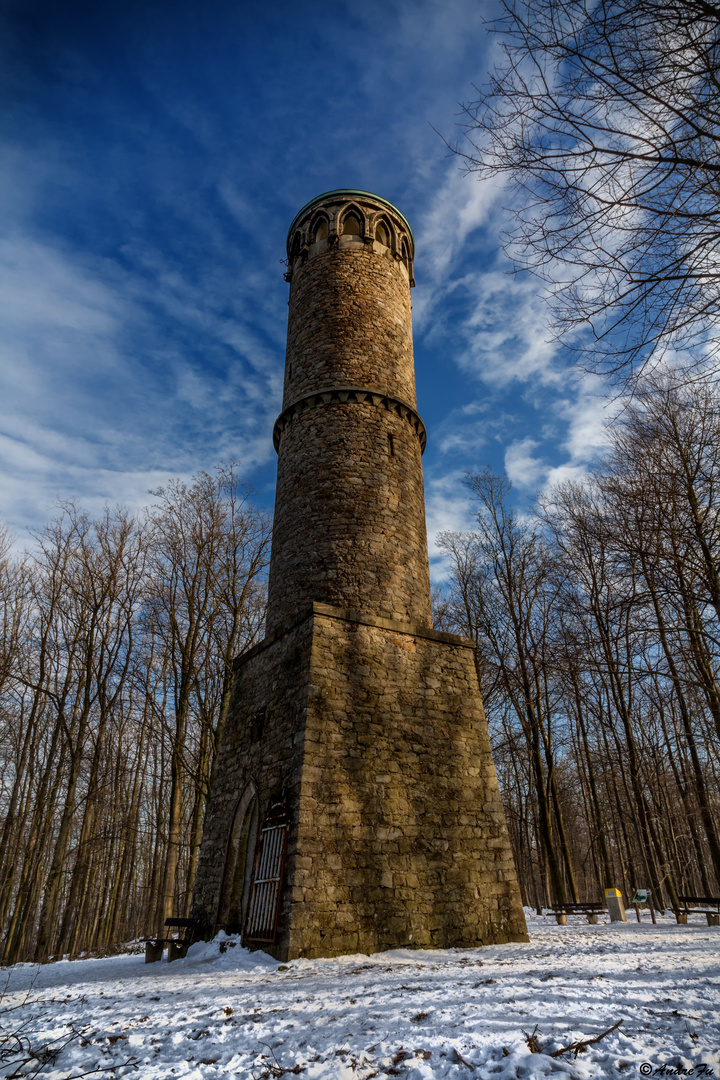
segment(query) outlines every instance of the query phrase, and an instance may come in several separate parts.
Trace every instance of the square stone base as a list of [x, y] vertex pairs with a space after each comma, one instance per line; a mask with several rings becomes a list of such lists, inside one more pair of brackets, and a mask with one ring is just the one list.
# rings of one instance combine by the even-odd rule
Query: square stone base
[[277, 943], [261, 946], [281, 960], [408, 947], [468, 947], [528, 938], [477, 680], [472, 643], [455, 636], [314, 603], [312, 611], [293, 626], [272, 635], [237, 662], [230, 715], [217, 762], [200, 859], [193, 912], [209, 930], [217, 923], [228, 843], [238, 803], [247, 804], [247, 790], [256, 792], [261, 818], [270, 799], [282, 793], [291, 821]]

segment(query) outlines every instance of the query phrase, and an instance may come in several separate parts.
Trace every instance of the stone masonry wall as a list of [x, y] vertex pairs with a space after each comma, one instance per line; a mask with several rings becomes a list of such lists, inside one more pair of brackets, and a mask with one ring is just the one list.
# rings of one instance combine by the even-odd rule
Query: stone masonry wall
[[[279, 460], [271, 564], [268, 626], [277, 626], [316, 601], [373, 612], [385, 617], [431, 626], [431, 609], [420, 442], [414, 428], [396, 414], [370, 405], [335, 403], [316, 408], [294, 419], [282, 434], [282, 454]], [[392, 436], [392, 454], [388, 436]]]
[[[267, 638], [236, 662], [231, 707], [217, 761], [202, 843], [192, 912], [211, 933], [220, 912], [237, 911], [238, 868], [250, 839], [230, 843], [234, 817], [250, 791], [257, 792], [259, 816], [281, 792], [291, 821], [277, 943], [268, 950], [280, 959], [414, 946], [466, 946], [526, 939], [526, 929], [475, 670], [472, 642], [432, 630], [421, 455], [425, 434], [415, 406], [410, 294], [414, 248], [409, 227], [397, 210], [368, 193], [339, 191], [312, 201], [293, 222], [289, 253], [290, 307], [283, 411], [275, 427], [278, 474], [268, 593]], [[344, 230], [349, 203], [360, 213], [362, 230]], [[226, 862], [233, 901], [232, 908], [220, 903]], [[315, 224], [326, 213], [327, 237]]]
[[316, 605], [315, 610], [295, 871], [289, 886], [291, 902], [289, 956], [327, 956], [357, 951], [370, 952], [401, 946], [464, 947], [526, 939], [525, 921], [476, 676], [472, 648], [461, 638], [326, 609]]
[[283, 408], [306, 393], [329, 386], [348, 385], [366, 386], [400, 398], [413, 407], [416, 402], [411, 317], [410, 286], [402, 265], [377, 253], [368, 245], [357, 243], [332, 247], [296, 271], [291, 284]]
[[[236, 660], [231, 708], [217, 759], [206, 818], [194, 893], [192, 916], [201, 919], [204, 934], [211, 934], [217, 922], [226, 857], [235, 812], [249, 784], [257, 789], [261, 821], [271, 797], [284, 792], [291, 823], [285, 879], [291, 881], [295, 870], [296, 833], [302, 772], [302, 748], [309, 681], [312, 623], [307, 615], [286, 632], [269, 636], [258, 646]], [[263, 709], [264, 713], [261, 737], [253, 739], [253, 719]], [[252, 851], [249, 855], [248, 873], [252, 864]], [[286, 938], [288, 917], [283, 922]]]
[[[525, 939], [526, 927], [469, 642], [451, 635], [315, 604], [292, 629], [272, 635], [237, 663], [232, 707], [221, 748], [205, 828], [192, 912], [210, 933], [216, 922], [227, 847], [235, 811], [248, 783], [257, 785], [261, 818], [271, 798], [283, 789], [291, 821], [278, 942], [266, 949], [280, 960], [401, 947], [463, 947]], [[267, 710], [262, 738], [252, 742], [252, 716], [261, 708]]]
[[[280, 433], [278, 443], [278, 475], [268, 601], [268, 629], [277, 628], [316, 600], [431, 626], [431, 613], [420, 439], [413, 425], [388, 408], [364, 403], [322, 403], [295, 417]], [[323, 241], [324, 248], [292, 272], [283, 409], [312, 393], [338, 387], [364, 387], [415, 407], [415, 392], [409, 278], [403, 261], [392, 258], [388, 248], [341, 235], [338, 242]]]

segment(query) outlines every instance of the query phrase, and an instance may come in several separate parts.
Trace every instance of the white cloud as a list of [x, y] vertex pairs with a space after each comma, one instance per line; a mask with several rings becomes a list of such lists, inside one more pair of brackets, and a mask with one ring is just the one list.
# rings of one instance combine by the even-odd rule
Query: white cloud
[[[502, 204], [511, 198], [502, 186], [453, 173], [440, 188], [419, 230], [423, 270], [430, 280], [419, 287], [420, 303], [414, 303], [417, 331], [435, 346], [442, 343], [468, 381], [470, 403], [449, 413], [434, 432], [435, 445], [441, 454], [478, 462], [478, 450], [484, 446], [490, 459], [502, 448], [505, 470], [521, 499], [564, 477], [582, 477], [590, 462], [605, 447], [608, 404], [601, 382], [569, 366], [548, 326], [548, 310], [536, 279], [506, 272], [511, 266], [496, 249], [499, 235], [510, 219]], [[441, 502], [446, 516], [450, 516], [453, 497], [463, 502], [462, 492], [448, 489]]]
[[558, 387], [565, 385], [567, 374], [563, 365], [558, 362], [558, 347], [552, 340], [547, 324], [547, 309], [537, 293], [537, 283], [526, 277], [516, 277], [494, 269], [474, 275], [466, 281], [469, 312], [465, 328], [467, 347], [459, 359], [461, 366], [470, 373], [480, 377], [490, 388], [503, 389], [514, 383], [532, 383]]
[[538, 441], [528, 436], [520, 440], [516, 440], [507, 447], [505, 454], [505, 470], [511, 482], [524, 488], [530, 488], [535, 484], [544, 471], [542, 460], [531, 453], [540, 445]]
[[587, 461], [605, 449], [608, 443], [607, 422], [620, 406], [618, 399], [611, 399], [603, 393], [600, 381], [587, 375], [579, 384], [577, 397], [567, 402], [563, 411], [568, 424], [568, 434], [564, 443], [572, 462]]
[[[543, 457], [532, 453], [542, 445], [538, 440], [528, 437], [512, 442], [505, 452], [505, 465], [508, 476], [517, 487], [528, 489], [542, 484], [544, 490], [564, 481], [582, 479], [591, 463], [608, 445], [607, 421], [621, 406], [620, 402], [603, 395], [601, 382], [590, 375], [571, 379], [572, 395], [553, 400], [549, 408], [550, 416], [556, 423], [548, 425], [555, 457], [558, 449], [567, 457], [557, 465], [551, 465], [547, 459], [550, 446]], [[558, 437], [556, 428], [564, 429], [565, 437]]]
[[0, 314], [6, 335], [13, 336], [30, 324], [41, 329], [49, 328], [56, 333], [77, 331], [85, 335], [106, 334], [113, 331], [121, 314], [121, 306], [112, 292], [103, 283], [74, 266], [56, 250], [23, 237], [0, 240]]
[[439, 548], [437, 542], [438, 535], [443, 532], [462, 532], [472, 530], [475, 522], [475, 514], [470, 493], [463, 483], [465, 474], [461, 469], [437, 475], [426, 476], [425, 485], [426, 519], [431, 575], [434, 582], [441, 582], [450, 575], [446, 552]]
[[[21, 537], [25, 526], [38, 527], [58, 500], [74, 498], [90, 509], [123, 500], [134, 506], [147, 501], [146, 491], [173, 475], [186, 476], [225, 457], [240, 457], [248, 469], [272, 459], [270, 431], [281, 399], [281, 354], [261, 339], [259, 330], [214, 309], [219, 298], [210, 298], [179, 273], [170, 273], [161, 255], [130, 267], [27, 235], [17, 235], [0, 242], [0, 320], [4, 328], [0, 348], [0, 503], [3, 517]], [[150, 264], [157, 275], [147, 280]]]
[[489, 432], [493, 425], [493, 420], [488, 416], [489, 402], [474, 398], [458, 408], [452, 409], [441, 421], [434, 424], [430, 436], [433, 445], [443, 455], [461, 453], [466, 457], [475, 456], [482, 448], [487, 446], [489, 441]]
[[512, 275], [510, 262], [497, 250], [501, 233], [510, 225], [510, 211], [504, 208], [512, 197], [500, 177], [479, 182], [476, 176], [463, 174], [454, 166], [435, 195], [417, 231], [417, 246], [422, 255], [421, 270], [413, 306], [416, 329], [434, 341], [446, 336], [453, 341], [453, 357], [462, 370], [496, 392], [532, 380], [539, 385], [561, 387], [567, 376], [548, 326], [548, 308], [539, 294], [539, 283], [527, 275]]
[[449, 285], [447, 276], [453, 265], [463, 264], [458, 257], [460, 249], [472, 233], [485, 225], [497, 210], [504, 188], [499, 181], [480, 184], [474, 176], [463, 174], [456, 164], [436, 193], [428, 210], [419, 224], [416, 239], [418, 249], [422, 251], [423, 274], [432, 281], [434, 292], [424, 298], [426, 307], [419, 312], [420, 319], [432, 305], [433, 297], [438, 301]]

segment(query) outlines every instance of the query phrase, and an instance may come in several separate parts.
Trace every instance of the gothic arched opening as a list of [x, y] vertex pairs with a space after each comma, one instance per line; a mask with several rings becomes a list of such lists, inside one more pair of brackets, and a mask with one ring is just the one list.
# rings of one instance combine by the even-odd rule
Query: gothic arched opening
[[361, 223], [357, 215], [352, 210], [343, 218], [342, 229], [343, 235], [361, 236]]
[[375, 239], [384, 246], [389, 247], [391, 242], [389, 228], [387, 224], [384, 220], [380, 220], [376, 226], [375, 235]]
[[320, 217], [314, 224], [311, 232], [312, 238], [312, 242], [315, 243], [328, 238], [328, 222], [326, 217]]
[[240, 799], [233, 820], [228, 844], [217, 922], [228, 934], [238, 934], [242, 932], [250, 888], [250, 880], [257, 840], [259, 811], [257, 791], [254, 784], [249, 784]]
[[244, 934], [243, 943], [275, 943], [277, 936], [289, 827], [287, 809], [282, 798], [271, 799], [263, 824], [255, 857], [252, 885]]

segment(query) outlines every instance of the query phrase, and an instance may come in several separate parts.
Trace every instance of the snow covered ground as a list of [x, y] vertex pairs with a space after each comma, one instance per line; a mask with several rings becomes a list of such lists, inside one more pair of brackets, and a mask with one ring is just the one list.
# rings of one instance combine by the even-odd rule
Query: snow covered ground
[[[23, 1035], [36, 1051], [65, 1045], [58, 1055], [41, 1056], [41, 1078], [60, 1080], [85, 1075], [195, 1080], [233, 1077], [254, 1080], [293, 1075], [332, 1080], [363, 1080], [397, 1076], [409, 1079], [476, 1077], [504, 1080], [517, 1077], [627, 1077], [674, 1074], [677, 1067], [692, 1075], [720, 1076], [720, 928], [709, 928], [699, 916], [682, 928], [670, 917], [638, 923], [588, 925], [581, 917], [570, 917], [565, 928], [528, 912], [529, 943], [461, 951], [401, 951], [279, 964], [264, 954], [245, 952], [231, 939], [193, 946], [185, 960], [145, 965], [142, 956], [127, 955], [38, 966], [20, 965], [8, 972], [0, 1009], [5, 1033], [25, 1024]], [[579, 1055], [549, 1056], [563, 1046], [598, 1035], [622, 1019], [623, 1025]], [[38, 1060], [15, 1073], [9, 1059], [0, 1068], [0, 1077], [34, 1075]], [[534, 1033], [542, 1052], [532, 1053], [524, 1033]]]

